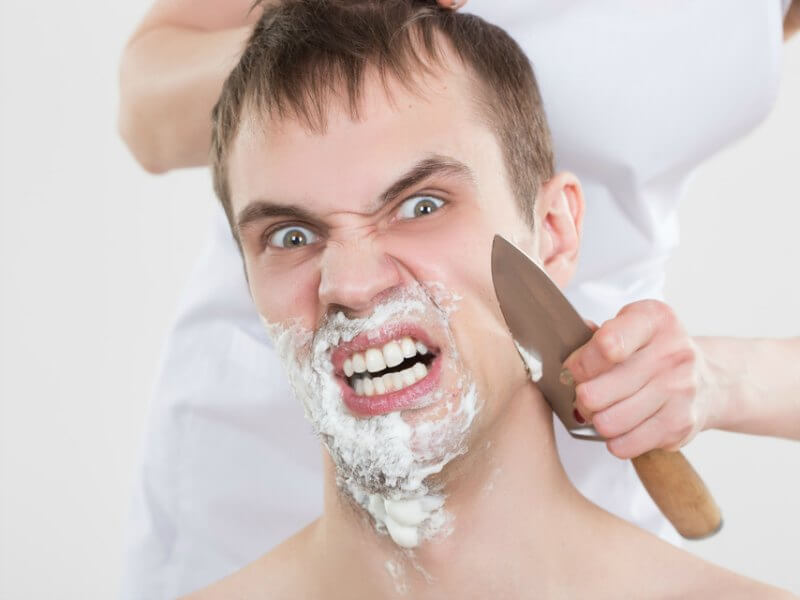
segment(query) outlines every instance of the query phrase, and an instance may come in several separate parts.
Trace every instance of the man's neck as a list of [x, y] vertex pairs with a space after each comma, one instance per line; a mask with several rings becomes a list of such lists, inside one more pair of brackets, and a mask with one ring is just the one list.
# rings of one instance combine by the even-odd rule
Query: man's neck
[[447, 466], [446, 509], [453, 516], [451, 531], [410, 551], [399, 548], [388, 535], [377, 532], [370, 514], [339, 496], [331, 461], [326, 460], [325, 509], [320, 519], [232, 577], [213, 585], [202, 598], [317, 598], [352, 600], [401, 597], [425, 600], [448, 598], [653, 598], [704, 598], [712, 597], [783, 598], [787, 595], [705, 562], [675, 548], [609, 514], [584, 499], [569, 482], [556, 456], [551, 413], [537, 391], [515, 397], [497, 424], [495, 439], [477, 440], [465, 456]]
[[544, 589], [562, 579], [568, 569], [563, 563], [563, 554], [555, 551], [571, 536], [580, 537], [580, 527], [598, 510], [581, 496], [568, 480], [558, 458], [553, 434], [552, 413], [534, 386], [526, 386], [508, 405], [507, 409], [489, 429], [491, 437], [473, 441], [467, 453], [447, 466], [444, 475], [445, 509], [452, 517], [448, 533], [422, 543], [412, 551], [402, 550], [386, 535], [377, 532], [368, 514], [349, 505], [337, 494], [330, 464], [326, 485], [325, 513], [320, 523], [320, 542], [328, 548], [325, 555], [334, 559], [325, 563], [338, 574], [339, 580], [370, 588], [377, 598], [388, 587], [393, 592], [405, 590], [409, 597], [424, 598], [435, 590], [437, 597], [446, 591], [462, 593], [467, 580], [473, 593], [476, 585], [485, 584], [487, 596], [501, 592], [511, 594], [523, 584], [528, 592], [539, 586]]

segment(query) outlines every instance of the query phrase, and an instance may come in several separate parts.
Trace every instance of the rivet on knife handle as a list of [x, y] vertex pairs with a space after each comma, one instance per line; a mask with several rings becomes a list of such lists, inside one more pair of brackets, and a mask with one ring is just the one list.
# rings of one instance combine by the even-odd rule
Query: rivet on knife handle
[[720, 510], [703, 481], [680, 451], [672, 452], [659, 449], [655, 449], [631, 460], [644, 486], [655, 503], [680, 534], [686, 539], [699, 539], [712, 535], [722, 528], [722, 519]]

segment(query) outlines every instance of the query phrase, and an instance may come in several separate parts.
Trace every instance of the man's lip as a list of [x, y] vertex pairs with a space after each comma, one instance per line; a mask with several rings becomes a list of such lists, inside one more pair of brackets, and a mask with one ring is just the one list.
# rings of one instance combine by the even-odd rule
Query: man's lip
[[431, 353], [438, 354], [439, 348], [431, 339], [422, 326], [416, 323], [404, 322], [386, 324], [378, 330], [364, 332], [358, 335], [350, 341], [342, 343], [331, 352], [331, 361], [336, 375], [342, 375], [344, 361], [357, 352], [363, 352], [372, 347], [378, 348], [392, 340], [399, 339], [407, 336], [423, 343]]
[[341, 376], [336, 377], [342, 391], [342, 396], [345, 406], [354, 414], [365, 417], [374, 416], [409, 409], [421, 408], [433, 402], [434, 392], [438, 386], [441, 375], [443, 355], [439, 354], [435, 357], [428, 370], [428, 374], [424, 378], [401, 390], [372, 396], [360, 396], [356, 394], [354, 389], [348, 385], [345, 379]]

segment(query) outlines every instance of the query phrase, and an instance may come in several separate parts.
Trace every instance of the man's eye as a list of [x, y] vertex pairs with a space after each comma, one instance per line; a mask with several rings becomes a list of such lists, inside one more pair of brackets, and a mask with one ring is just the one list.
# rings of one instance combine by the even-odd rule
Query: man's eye
[[280, 228], [271, 233], [268, 238], [268, 245], [273, 247], [290, 249], [304, 246], [315, 242], [317, 238], [316, 234], [307, 228], [294, 225]]
[[403, 202], [400, 207], [397, 214], [400, 219], [412, 219], [428, 215], [436, 211], [444, 205], [444, 201], [438, 198], [430, 196], [415, 196]]

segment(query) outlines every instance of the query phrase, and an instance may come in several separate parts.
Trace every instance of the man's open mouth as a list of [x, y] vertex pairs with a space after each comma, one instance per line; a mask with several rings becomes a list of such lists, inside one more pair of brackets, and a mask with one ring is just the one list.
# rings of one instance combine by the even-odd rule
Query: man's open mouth
[[415, 398], [432, 389], [438, 370], [439, 351], [419, 329], [409, 325], [367, 336], [359, 336], [351, 342], [336, 349], [333, 359], [335, 370], [343, 384], [346, 405], [358, 413], [375, 414], [409, 407], [415, 403]]
[[401, 390], [412, 385], [426, 376], [435, 356], [423, 343], [408, 336], [391, 341], [379, 347], [372, 347], [363, 352], [355, 352], [343, 362], [343, 370], [347, 382], [359, 396], [372, 396]]

